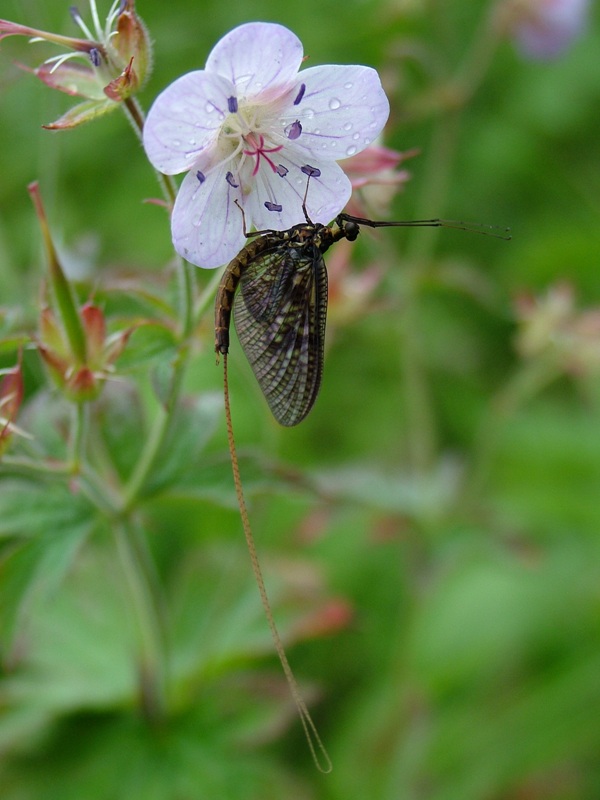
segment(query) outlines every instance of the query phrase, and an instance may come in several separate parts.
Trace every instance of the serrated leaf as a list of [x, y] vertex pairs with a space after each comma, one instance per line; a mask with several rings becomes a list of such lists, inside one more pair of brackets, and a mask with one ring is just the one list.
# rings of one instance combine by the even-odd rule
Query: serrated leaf
[[245, 751], [223, 736], [223, 730], [215, 730], [215, 721], [201, 714], [173, 719], [159, 733], [148, 727], [136, 716], [127, 714], [114, 718], [73, 719], [58, 728], [49, 746], [35, 753], [9, 758], [0, 769], [4, 800], [100, 800], [203, 800], [207, 798], [234, 800], [308, 800], [309, 795], [299, 780], [257, 753]]
[[148, 483], [146, 493], [155, 493], [170, 485], [177, 483], [180, 478], [185, 479], [202, 464], [202, 456], [205, 446], [212, 437], [223, 413], [223, 398], [217, 393], [207, 393], [199, 396], [192, 401], [181, 406], [176, 414], [163, 450], [164, 454], [160, 464]]
[[94, 516], [94, 511], [88, 502], [82, 495], [59, 484], [50, 486], [32, 484], [15, 480], [5, 480], [0, 483], [0, 537], [51, 538], [58, 533], [63, 534], [67, 531], [77, 531], [89, 525]]

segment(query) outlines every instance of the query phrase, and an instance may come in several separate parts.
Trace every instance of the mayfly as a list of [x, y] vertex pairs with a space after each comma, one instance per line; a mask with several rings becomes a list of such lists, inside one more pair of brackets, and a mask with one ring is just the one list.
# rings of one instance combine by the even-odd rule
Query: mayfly
[[[323, 372], [324, 346], [328, 297], [328, 282], [324, 254], [336, 242], [344, 238], [350, 241], [357, 240], [361, 227], [444, 227], [471, 230], [505, 238], [510, 236], [485, 230], [486, 226], [441, 219], [402, 221], [376, 221], [341, 213], [328, 225], [312, 222], [306, 211], [306, 192], [302, 205], [305, 221], [284, 231], [264, 230], [247, 234], [251, 239], [226, 268], [217, 293], [215, 307], [215, 349], [217, 356], [228, 353], [231, 315], [232, 309], [239, 340], [274, 417], [282, 426], [295, 426], [305, 418], [314, 404], [320, 388]], [[320, 171], [308, 165], [301, 168], [308, 177], [306, 191], [311, 177], [319, 177]]]
[[[226, 268], [221, 280], [215, 302], [215, 352], [224, 360], [224, 389], [226, 424], [235, 486], [244, 532], [254, 574], [275, 647], [297, 708], [314, 761], [321, 771], [330, 772], [332, 765], [290, 667], [269, 603], [245, 502], [234, 439], [229, 396], [227, 360], [232, 309], [239, 340], [276, 420], [284, 426], [295, 426], [304, 419], [314, 404], [322, 381], [328, 285], [324, 254], [332, 244], [344, 238], [355, 241], [362, 225], [373, 227], [450, 227], [484, 232], [483, 227], [439, 219], [391, 222], [370, 220], [341, 213], [328, 225], [312, 222], [307, 213], [306, 200], [310, 178], [319, 176], [320, 171], [307, 165], [301, 168], [308, 177], [302, 208], [306, 221], [283, 231], [265, 230], [248, 233], [244, 225], [244, 233], [251, 239]], [[510, 238], [505, 235], [490, 233], [501, 238]]]

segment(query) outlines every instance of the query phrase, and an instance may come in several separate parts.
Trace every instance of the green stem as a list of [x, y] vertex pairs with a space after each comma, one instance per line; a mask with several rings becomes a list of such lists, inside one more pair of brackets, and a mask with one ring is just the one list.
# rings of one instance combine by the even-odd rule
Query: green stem
[[205, 311], [210, 307], [214, 306], [216, 292], [222, 277], [222, 270], [216, 270], [211, 279], [202, 292], [196, 303], [193, 313], [193, 319], [198, 320], [202, 317]]
[[71, 438], [69, 448], [69, 457], [70, 471], [72, 475], [76, 475], [80, 473], [83, 460], [86, 434], [89, 416], [87, 403], [75, 403], [73, 409], [74, 419], [71, 432]]
[[[150, 474], [167, 436], [173, 413], [178, 404], [185, 370], [189, 356], [189, 348], [187, 342], [193, 330], [193, 284], [191, 271], [192, 267], [179, 256], [177, 260], [178, 307], [179, 317], [181, 321], [180, 336], [180, 351], [176, 362], [173, 367], [173, 373], [169, 395], [167, 402], [159, 407], [152, 429], [126, 487], [124, 491], [121, 511], [125, 514], [132, 508]], [[144, 114], [136, 98], [128, 98], [124, 103], [123, 108], [139, 139], [143, 139]], [[156, 171], [156, 175], [168, 204], [172, 208], [177, 192], [177, 187], [172, 177]]]
[[159, 725], [165, 717], [166, 711], [165, 685], [166, 675], [166, 651], [158, 604], [159, 593], [153, 570], [148, 568], [151, 563], [145, 539], [134, 526], [122, 520], [114, 524], [114, 534], [121, 567], [131, 599], [137, 630], [137, 637], [140, 702], [146, 719], [153, 725]]
[[[415, 471], [424, 472], [430, 469], [435, 459], [437, 447], [437, 433], [435, 416], [423, 350], [421, 295], [422, 275], [433, 255], [439, 228], [413, 230], [408, 246], [405, 276], [405, 289], [400, 348], [404, 379], [407, 422], [407, 443], [410, 463]], [[455, 112], [437, 120], [432, 136], [428, 165], [416, 212], [416, 218], [427, 218], [440, 213], [443, 207], [451, 172], [458, 135], [459, 125], [459, 115]]]
[[174, 365], [169, 395], [165, 404], [159, 406], [152, 428], [130, 478], [123, 492], [121, 506], [121, 513], [126, 514], [131, 510], [142, 491], [155, 463], [161, 452], [166, 438], [168, 434], [174, 411], [178, 404], [188, 358], [188, 349], [184, 347]]

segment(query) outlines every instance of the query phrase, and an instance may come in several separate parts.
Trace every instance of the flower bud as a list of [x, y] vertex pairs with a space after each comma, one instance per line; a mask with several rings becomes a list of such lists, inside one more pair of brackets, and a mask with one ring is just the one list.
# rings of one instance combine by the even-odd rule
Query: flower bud
[[0, 458], [5, 451], [13, 434], [27, 435], [14, 424], [23, 398], [23, 380], [21, 362], [21, 358], [15, 367], [0, 371]]
[[57, 120], [44, 126], [54, 130], [71, 128], [114, 110], [122, 102], [138, 91], [149, 75], [152, 60], [150, 41], [145, 25], [136, 13], [134, 0], [124, 0], [119, 4], [114, 4], [105, 23], [100, 24], [94, 0], [90, 0], [94, 26], [90, 32], [76, 8], [72, 8], [72, 17], [87, 38], [81, 39], [63, 36], [0, 19], [0, 39], [14, 35], [23, 35], [48, 41], [67, 49], [67, 53], [50, 58], [32, 72], [48, 86], [71, 95], [85, 98], [84, 102], [72, 108]]
[[78, 309], [71, 286], [63, 271], [52, 241], [37, 184], [32, 184], [29, 188], [35, 204], [43, 235], [49, 270], [49, 280], [55, 307], [45, 306], [40, 313], [38, 350], [53, 380], [69, 399], [78, 402], [88, 401], [97, 397], [107, 376], [112, 372], [114, 363], [124, 348], [131, 333], [131, 328], [108, 338], [104, 314], [99, 307], [89, 302]]

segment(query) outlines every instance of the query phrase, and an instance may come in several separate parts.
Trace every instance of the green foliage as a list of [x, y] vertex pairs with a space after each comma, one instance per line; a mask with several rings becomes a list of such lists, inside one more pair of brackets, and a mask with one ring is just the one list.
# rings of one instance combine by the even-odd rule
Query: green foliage
[[[293, 665], [335, 766], [329, 776], [316, 774], [274, 653], [245, 550], [227, 451], [221, 382], [212, 347], [214, 276], [200, 269], [188, 275], [174, 264], [165, 209], [143, 201], [160, 193], [139, 144], [120, 114], [72, 131], [52, 134], [39, 127], [66, 112], [70, 101], [15, 67], [55, 53], [14, 38], [0, 43], [0, 298], [0, 367], [23, 366], [25, 397], [14, 430], [0, 462], [0, 788], [3, 800], [269, 798], [481, 800], [596, 800], [600, 795], [600, 644], [600, 446], [597, 120], [600, 34], [597, 17], [571, 49], [552, 62], [528, 62], [483, 23], [495, 2], [349, 2], [307, 0], [300, 9], [263, 0], [250, 6], [137, 0], [155, 44], [155, 71], [139, 99], [145, 107], [174, 77], [202, 66], [209, 49], [226, 30], [248, 19], [275, 19], [298, 33], [313, 63], [372, 63], [381, 73], [393, 107], [385, 145], [422, 151], [403, 165], [412, 176], [390, 205], [388, 218], [452, 217], [512, 226], [511, 243], [450, 230], [364, 231], [355, 248], [328, 253], [331, 290], [324, 384], [315, 408], [300, 427], [284, 431], [274, 423], [234, 339], [229, 363], [233, 416], [245, 489], [274, 612]], [[91, 298], [106, 320], [106, 339], [127, 333], [127, 346], [107, 368], [101, 393], [92, 403], [70, 403], [48, 382], [35, 350], [45, 272], [38, 227], [25, 187], [38, 178], [55, 247], [80, 304]], [[67, 3], [9, 3], [2, 15], [36, 27], [72, 33]], [[193, 315], [185, 318], [185, 291], [193, 298]]]

